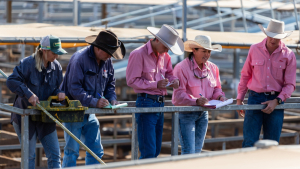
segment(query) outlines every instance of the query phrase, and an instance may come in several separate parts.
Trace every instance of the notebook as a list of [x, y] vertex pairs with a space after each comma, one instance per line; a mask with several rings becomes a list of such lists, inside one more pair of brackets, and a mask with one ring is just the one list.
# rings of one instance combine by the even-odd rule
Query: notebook
[[233, 103], [233, 99], [229, 99], [223, 102], [219, 100], [211, 100], [206, 104], [202, 107], [204, 107], [208, 108], [213, 109], [219, 108], [230, 104]]
[[104, 107], [102, 108], [109, 109], [117, 109], [122, 107], [126, 107], [129, 105], [126, 103], [121, 103], [123, 104], [114, 105], [108, 104], [110, 105]]

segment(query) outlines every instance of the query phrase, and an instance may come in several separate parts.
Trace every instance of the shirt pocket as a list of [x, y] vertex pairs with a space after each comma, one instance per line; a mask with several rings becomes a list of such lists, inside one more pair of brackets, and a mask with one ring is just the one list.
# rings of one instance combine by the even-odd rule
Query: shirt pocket
[[[213, 75], [210, 74], [210, 76], [209, 74], [207, 78], [208, 82], [208, 83], [210, 87], [215, 88], [217, 86], [217, 82]], [[204, 79], [203, 78], [203, 80], [204, 80]]]
[[92, 70], [87, 70], [89, 71], [86, 71], [84, 78], [84, 85], [83, 85], [85, 90], [89, 93], [87, 94], [92, 94], [92, 91], [96, 90], [95, 89], [96, 80], [97, 76], [96, 77], [97, 73], [96, 72]]
[[155, 73], [155, 69], [147, 69], [149, 70], [144, 70], [143, 73], [143, 77], [147, 80], [151, 81], [155, 81], [154, 75]]
[[[188, 82], [186, 87], [187, 91], [188, 94], [196, 94], [195, 98], [196, 97], [198, 97], [198, 96], [201, 92], [201, 84], [200, 79], [191, 78], [193, 79], [188, 79]], [[189, 91], [192, 93], [188, 93]]]
[[252, 64], [253, 68], [253, 73], [257, 75], [258, 74], [264, 73], [263, 72], [264, 60], [252, 60], [251, 66]]
[[277, 79], [283, 79], [284, 70], [286, 69], [286, 63], [284, 62], [272, 61], [272, 68], [273, 68], [272, 72], [274, 73], [273, 76]]

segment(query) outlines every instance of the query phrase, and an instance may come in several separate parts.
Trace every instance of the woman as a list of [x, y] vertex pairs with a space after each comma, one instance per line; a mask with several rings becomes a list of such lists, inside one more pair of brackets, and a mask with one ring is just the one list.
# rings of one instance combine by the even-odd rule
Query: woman
[[[180, 83], [180, 87], [174, 90], [172, 98], [172, 103], [176, 106], [202, 106], [210, 100], [220, 100], [222, 101], [226, 100], [224, 93], [222, 92], [219, 74], [219, 70], [217, 66], [208, 60], [212, 51], [216, 51], [220, 52], [223, 48], [219, 45], [211, 45], [211, 40], [209, 36], [198, 35], [195, 39], [184, 42], [184, 51], [189, 52], [189, 57], [184, 60], [175, 66], [174, 71], [174, 75], [179, 78]], [[208, 111], [203, 111], [201, 112], [189, 112], [185, 113], [183, 112], [179, 114], [179, 135], [182, 148], [182, 154], [200, 153], [203, 146], [208, 124]]]
[[[12, 92], [16, 93], [16, 98], [14, 102], [14, 107], [25, 109], [29, 106], [36, 106], [36, 103], [39, 103], [39, 100], [47, 100], [49, 96], [53, 96], [57, 95], [59, 101], [64, 100], [65, 94], [58, 88], [62, 81], [62, 67], [56, 59], [59, 55], [68, 53], [63, 49], [61, 47], [61, 43], [59, 38], [51, 35], [49, 35], [42, 38], [40, 45], [36, 48], [36, 52], [32, 56], [22, 59], [19, 66], [15, 67], [12, 74], [7, 78], [7, 86]], [[60, 155], [60, 151], [56, 129], [56, 123], [46, 123], [33, 121], [29, 117], [29, 169], [35, 169], [35, 149], [37, 136], [39, 138], [44, 148], [48, 162], [48, 168], [61, 168]], [[21, 116], [12, 113], [11, 120], [20, 142], [21, 144]]]

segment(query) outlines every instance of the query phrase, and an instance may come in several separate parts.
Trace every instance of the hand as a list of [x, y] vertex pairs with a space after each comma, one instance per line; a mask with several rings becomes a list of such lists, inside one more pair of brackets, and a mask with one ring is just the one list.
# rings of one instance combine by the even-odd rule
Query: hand
[[179, 80], [177, 79], [174, 80], [170, 83], [173, 84], [168, 87], [172, 87], [176, 89], [179, 87]]
[[36, 103], [40, 103], [39, 100], [39, 99], [34, 93], [28, 100], [28, 102], [34, 106], [36, 106]]
[[117, 100], [112, 100], [111, 103], [111, 105], [115, 105], [119, 104]]
[[[245, 111], [243, 110], [237, 110], [237, 111], [241, 117], [245, 117]], [[244, 103], [239, 99], [237, 99], [237, 101], [236, 105], [244, 105]]]
[[219, 100], [223, 102], [227, 100], [228, 100], [225, 96], [221, 95], [219, 98]]
[[167, 79], [163, 79], [159, 81], [158, 80], [157, 87], [157, 88], [161, 89], [165, 89], [167, 84], [168, 84], [169, 80]]
[[269, 114], [271, 114], [275, 108], [278, 104], [278, 103], [277, 99], [273, 99], [275, 100], [271, 100], [261, 103], [262, 104], [267, 104], [267, 107], [266, 108], [261, 110], [263, 112]]
[[100, 98], [97, 103], [96, 107], [98, 108], [102, 108], [109, 105], [109, 104], [108, 100], [104, 99], [105, 98]]
[[57, 94], [58, 100], [58, 101], [62, 101], [65, 100], [65, 93], [59, 93]]
[[204, 97], [201, 96], [201, 97], [196, 100], [196, 104], [200, 106], [202, 106], [206, 104], [207, 102], [208, 104], [208, 99]]

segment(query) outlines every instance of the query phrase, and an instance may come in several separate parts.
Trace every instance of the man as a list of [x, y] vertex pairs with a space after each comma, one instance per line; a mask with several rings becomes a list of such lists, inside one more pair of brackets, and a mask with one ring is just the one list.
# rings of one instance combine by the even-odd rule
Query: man
[[253, 146], [255, 142], [259, 140], [260, 130], [261, 132], [261, 126], [263, 126], [264, 139], [274, 140], [279, 142], [281, 132], [283, 123], [284, 111], [283, 109], [278, 109], [274, 110], [277, 105], [282, 104], [286, 99], [290, 97], [295, 88], [296, 82], [296, 61], [295, 54], [288, 48], [285, 45], [281, 40], [289, 36], [293, 32], [284, 32], [284, 22], [272, 19], [266, 29], [259, 25], [260, 29], [268, 36], [261, 42], [251, 46], [248, 55], [241, 73], [241, 79], [238, 88], [237, 105], [241, 105], [248, 88], [249, 92], [248, 104], [262, 104], [266, 105], [266, 108], [259, 110], [247, 110], [245, 115], [243, 110], [238, 111], [241, 116], [245, 116], [244, 122], [243, 135], [244, 136], [243, 147], [249, 147]]
[[[124, 45], [113, 32], [107, 30], [99, 32], [98, 36], [94, 35], [86, 37], [85, 41], [91, 45], [75, 53], [71, 58], [61, 87], [62, 89], [70, 99], [79, 100], [85, 106], [96, 108], [103, 108], [109, 104], [109, 102], [113, 105], [117, 104], [115, 89], [115, 84], [114, 71], [111, 59], [111, 56], [117, 59], [122, 59], [126, 52]], [[95, 114], [85, 114], [83, 122], [64, 123], [65, 127], [69, 129], [77, 138], [82, 138], [82, 140], [100, 159], [103, 155], [103, 148], [101, 144], [101, 139], [99, 127], [99, 122], [95, 116]], [[63, 166], [64, 167], [76, 166], [76, 161], [79, 155], [79, 144], [65, 132], [64, 134], [66, 145], [64, 149]], [[99, 163], [93, 156], [86, 152], [86, 165], [95, 164]]]
[[[183, 53], [183, 43], [179, 36], [178, 32], [172, 27], [164, 24], [160, 29], [152, 27], [147, 28], [149, 32], [155, 36], [155, 38], [149, 41], [144, 45], [136, 49], [130, 54], [126, 73], [127, 85], [133, 88], [137, 94], [136, 107], [164, 107], [164, 96], [167, 95], [166, 87], [170, 81], [170, 87], [177, 88], [179, 87], [179, 81], [173, 74], [171, 58], [167, 52], [170, 50], [175, 54], [180, 55]], [[139, 149], [141, 153], [140, 159], [157, 157], [160, 153], [162, 137], [164, 117], [163, 113], [136, 113], [136, 121], [138, 125], [138, 135]]]

